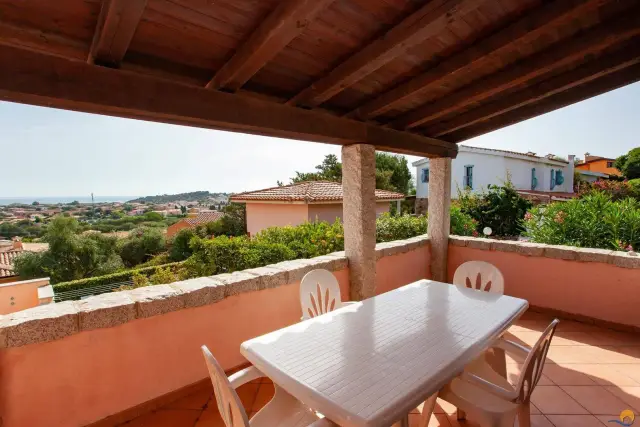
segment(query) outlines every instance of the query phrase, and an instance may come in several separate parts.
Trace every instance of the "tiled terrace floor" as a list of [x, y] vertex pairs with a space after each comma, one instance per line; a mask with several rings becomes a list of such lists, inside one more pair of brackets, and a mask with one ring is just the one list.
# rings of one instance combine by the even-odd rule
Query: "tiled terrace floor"
[[[532, 426], [537, 427], [589, 427], [618, 426], [607, 421], [618, 418], [621, 410], [630, 409], [640, 415], [640, 335], [619, 332], [571, 321], [561, 321], [552, 343], [544, 370], [544, 374], [532, 396]], [[176, 401], [156, 411], [139, 417], [122, 425], [129, 427], [223, 427], [211, 387]], [[250, 417], [270, 400], [273, 394], [273, 384], [266, 379], [240, 387], [238, 393]], [[526, 313], [510, 330], [511, 339], [531, 345], [552, 318], [534, 313]], [[479, 427], [473, 420], [458, 422], [455, 415], [455, 408], [439, 399], [429, 427]], [[508, 373], [512, 383], [517, 379], [521, 361], [508, 358]], [[418, 421], [418, 407], [410, 420], [412, 425]]]

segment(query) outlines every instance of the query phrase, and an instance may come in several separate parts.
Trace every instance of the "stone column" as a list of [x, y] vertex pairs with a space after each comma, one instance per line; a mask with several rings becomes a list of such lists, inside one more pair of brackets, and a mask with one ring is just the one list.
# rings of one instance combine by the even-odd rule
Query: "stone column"
[[428, 211], [428, 234], [430, 238], [431, 246], [431, 271], [433, 280], [445, 282], [447, 279], [447, 265], [448, 241], [450, 230], [451, 177], [451, 158], [436, 158], [430, 160], [429, 196]]
[[375, 176], [375, 149], [373, 145], [363, 144], [354, 144], [342, 147], [342, 154], [343, 176], [342, 180], [343, 192], [343, 215], [345, 250], [349, 262], [350, 282], [350, 298], [355, 301], [365, 299], [375, 295], [375, 272], [376, 262], [375, 251], [376, 229]]

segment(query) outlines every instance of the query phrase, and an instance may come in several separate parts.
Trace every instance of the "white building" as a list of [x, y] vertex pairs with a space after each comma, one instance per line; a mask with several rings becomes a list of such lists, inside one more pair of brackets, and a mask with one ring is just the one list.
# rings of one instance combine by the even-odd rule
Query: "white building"
[[[457, 158], [452, 160], [451, 193], [453, 198], [458, 198], [458, 190], [462, 191], [466, 188], [470, 188], [474, 192], [479, 192], [486, 189], [489, 184], [500, 185], [510, 179], [516, 189], [524, 191], [533, 191], [537, 193], [573, 193], [574, 167], [574, 155], [569, 155], [567, 161], [537, 156], [533, 153], [522, 153], [499, 150], [464, 146], [460, 145]], [[429, 167], [429, 159], [425, 158], [413, 163], [416, 168], [417, 183], [416, 200], [416, 212], [422, 212], [426, 211], [428, 195]]]

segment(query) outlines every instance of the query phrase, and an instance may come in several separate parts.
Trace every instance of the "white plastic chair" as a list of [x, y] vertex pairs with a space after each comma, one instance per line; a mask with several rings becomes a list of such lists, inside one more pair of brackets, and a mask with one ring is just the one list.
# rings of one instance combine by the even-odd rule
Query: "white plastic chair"
[[517, 416], [519, 427], [530, 427], [530, 397], [541, 376], [549, 347], [559, 320], [555, 318], [542, 334], [531, 350], [512, 341], [502, 340], [495, 343], [507, 352], [516, 353], [525, 358], [521, 373], [514, 388], [506, 379], [496, 372], [480, 357], [465, 368], [463, 373], [440, 390], [438, 397], [454, 405], [465, 412], [475, 421], [486, 427], [513, 427]]
[[201, 346], [212, 382], [219, 413], [226, 427], [326, 427], [334, 425], [329, 420], [321, 419], [311, 410], [275, 384], [275, 394], [271, 401], [249, 420], [235, 389], [255, 379], [266, 376], [256, 368], [252, 366], [227, 377], [223, 370], [206, 346]]
[[462, 287], [486, 291], [493, 293], [504, 294], [504, 277], [498, 268], [487, 262], [481, 261], [468, 261], [459, 266], [454, 273], [453, 284]]
[[302, 319], [305, 320], [321, 315], [353, 303], [351, 302], [342, 302], [339, 284], [336, 278], [330, 271], [322, 269], [317, 269], [309, 272], [303, 277], [300, 286], [300, 299], [302, 311]]

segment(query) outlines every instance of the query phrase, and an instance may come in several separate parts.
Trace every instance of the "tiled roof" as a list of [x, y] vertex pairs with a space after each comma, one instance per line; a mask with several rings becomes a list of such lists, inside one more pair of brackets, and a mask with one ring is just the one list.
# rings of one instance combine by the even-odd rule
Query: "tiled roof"
[[[254, 201], [275, 201], [292, 202], [296, 201], [310, 203], [317, 202], [342, 201], [343, 197], [342, 185], [336, 182], [322, 181], [307, 181], [299, 183], [237, 194], [230, 197], [230, 200], [235, 202]], [[395, 200], [400, 200], [405, 197], [403, 194], [385, 190], [375, 189], [376, 201]]]
[[10, 277], [16, 275], [13, 269], [14, 259], [24, 251], [21, 250], [12, 250], [10, 251], [0, 251], [0, 277]]
[[189, 218], [185, 219], [188, 224], [195, 226], [212, 222], [216, 221], [223, 217], [225, 213], [219, 212], [207, 212], [205, 213], [201, 213], [194, 217]]
[[474, 150], [477, 149], [496, 152], [501, 153], [517, 155], [524, 156], [536, 159], [543, 160], [551, 160], [563, 163], [568, 163], [568, 161], [563, 159], [551, 157], [551, 158], [544, 156], [538, 156], [534, 153], [529, 152], [525, 153], [507, 150], [495, 149], [491, 148], [479, 147], [475, 147], [460, 145], [461, 149], [462, 147]]

